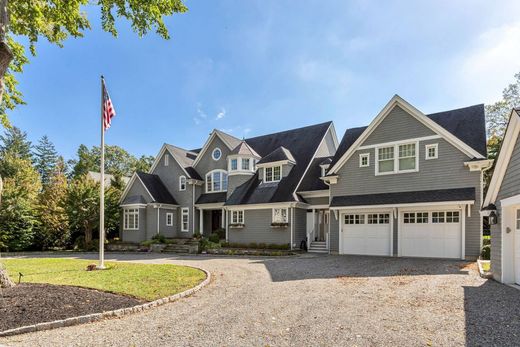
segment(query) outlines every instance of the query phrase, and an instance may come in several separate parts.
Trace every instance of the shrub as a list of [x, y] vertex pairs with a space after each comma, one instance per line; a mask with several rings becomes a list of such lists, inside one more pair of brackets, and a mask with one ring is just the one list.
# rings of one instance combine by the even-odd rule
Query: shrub
[[221, 228], [214, 230], [214, 233], [218, 234], [219, 240], [221, 239], [225, 239], [226, 237], [226, 233], [225, 229]]
[[193, 235], [194, 238], [197, 239], [201, 239], [202, 237], [202, 235], [199, 230], [196, 230]]
[[155, 241], [153, 240], [146, 240], [142, 242], [139, 244], [142, 246], [148, 247], [155, 243]]
[[204, 238], [203, 238], [199, 240], [199, 251], [201, 252], [205, 250], [212, 249], [217, 249], [221, 247], [221, 246], [217, 241], [216, 243]]
[[481, 255], [481, 259], [484, 260], [490, 260], [490, 245], [486, 245], [482, 248]]
[[160, 234], [157, 234], [152, 237], [153, 242], [154, 241], [157, 241], [155, 242], [153, 243], [166, 243], [166, 238], [164, 235]]
[[208, 239], [210, 239], [208, 240], [214, 243], [219, 243], [220, 239], [221, 239], [218, 233], [211, 233]]
[[258, 244], [253, 242], [251, 244], [250, 242], [247, 246], [247, 248], [257, 249], [258, 248]]
[[267, 244], [265, 243], [259, 243], [258, 246], [259, 249], [267, 249]]

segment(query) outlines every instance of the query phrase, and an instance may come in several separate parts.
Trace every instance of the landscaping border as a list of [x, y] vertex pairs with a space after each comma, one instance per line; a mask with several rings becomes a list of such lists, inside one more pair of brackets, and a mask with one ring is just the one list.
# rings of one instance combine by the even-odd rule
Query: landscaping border
[[206, 279], [194, 287], [179, 293], [142, 304], [131, 307], [74, 317], [31, 325], [2, 331], [0, 331], [0, 338], [34, 332], [54, 329], [58, 328], [90, 323], [112, 318], [119, 318], [127, 315], [145, 311], [163, 305], [167, 303], [176, 301], [184, 297], [192, 295], [200, 290], [211, 282], [211, 273], [203, 268], [192, 266], [186, 266], [203, 271], [206, 275]]

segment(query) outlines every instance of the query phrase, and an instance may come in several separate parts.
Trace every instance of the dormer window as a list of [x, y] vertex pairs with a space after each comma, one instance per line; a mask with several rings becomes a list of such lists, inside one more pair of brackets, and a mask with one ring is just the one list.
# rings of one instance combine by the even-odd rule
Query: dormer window
[[281, 180], [282, 168], [281, 166], [275, 166], [271, 167], [265, 167], [264, 170], [264, 182], [277, 182]]
[[238, 159], [235, 158], [230, 160], [230, 171], [234, 171], [238, 170]]
[[239, 172], [248, 173], [253, 173], [255, 170], [255, 165], [254, 167], [255, 160], [254, 158], [244, 157], [239, 157], [235, 155], [230, 158], [229, 157], [228, 168], [229, 172], [234, 173], [241, 173]]
[[206, 193], [223, 192], [227, 191], [228, 181], [227, 172], [223, 170], [214, 170], [206, 174]]
[[242, 158], [241, 162], [242, 170], [246, 170], [249, 171], [250, 169], [250, 159], [248, 158]]
[[186, 177], [184, 176], [180, 176], [179, 179], [179, 190], [181, 191], [185, 191], [186, 189]]

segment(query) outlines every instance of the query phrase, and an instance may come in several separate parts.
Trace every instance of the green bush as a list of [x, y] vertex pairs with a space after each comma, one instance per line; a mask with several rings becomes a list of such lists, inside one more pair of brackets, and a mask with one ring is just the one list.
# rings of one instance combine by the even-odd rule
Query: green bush
[[152, 237], [152, 240], [157, 241], [154, 243], [166, 243], [166, 237], [164, 235], [160, 234], [157, 234]]
[[486, 245], [482, 248], [481, 255], [481, 259], [486, 260], [490, 260], [490, 245]]
[[201, 252], [205, 250], [212, 249], [217, 249], [221, 247], [220, 243], [216, 242], [212, 242], [212, 241], [205, 238], [203, 238], [199, 240], [199, 251]]
[[194, 238], [197, 239], [201, 239], [202, 237], [202, 235], [199, 230], [195, 230], [194, 234], [193, 235]]
[[221, 238], [220, 237], [218, 233], [211, 233], [208, 239], [210, 239], [208, 240], [214, 243], [219, 243]]
[[265, 243], [259, 243], [258, 246], [259, 249], [267, 249], [268, 247], [269, 246]]
[[143, 241], [139, 244], [142, 246], [148, 247], [157, 242], [154, 241], [156, 240], [147, 240]]
[[85, 242], [85, 239], [83, 235], [78, 237], [75, 239], [73, 247], [74, 250], [83, 251], [98, 251], [99, 249], [99, 241], [98, 239], [94, 239], [88, 243]]
[[251, 243], [249, 243], [246, 248], [256, 249], [258, 248], [258, 244], [253, 242]]
[[225, 239], [226, 237], [226, 230], [222, 228], [221, 228], [214, 230], [214, 233], [218, 234], [219, 240], [221, 239]]
[[257, 243], [253, 243], [245, 244], [235, 243], [223, 242], [222, 241], [221, 246], [225, 248], [239, 248], [260, 249], [281, 250], [288, 250], [290, 249], [289, 244], [275, 244]]

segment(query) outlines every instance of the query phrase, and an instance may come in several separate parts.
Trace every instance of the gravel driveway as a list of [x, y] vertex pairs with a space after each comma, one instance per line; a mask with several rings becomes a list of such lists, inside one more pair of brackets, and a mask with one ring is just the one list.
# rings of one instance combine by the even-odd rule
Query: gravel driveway
[[202, 256], [184, 257], [134, 254], [118, 255], [108, 254], [109, 259], [153, 263], [170, 263], [200, 266], [212, 272], [214, 279], [211, 284], [195, 295], [150, 311], [118, 319], [1, 339], [0, 344], [34, 346], [260, 346], [333, 346], [375, 346], [390, 345], [403, 346], [520, 345], [520, 291], [479, 277], [474, 263], [440, 260], [314, 255], [285, 258], [272, 258], [210, 257]]

